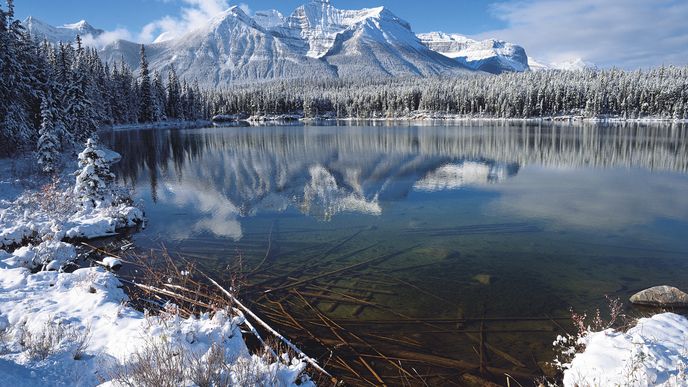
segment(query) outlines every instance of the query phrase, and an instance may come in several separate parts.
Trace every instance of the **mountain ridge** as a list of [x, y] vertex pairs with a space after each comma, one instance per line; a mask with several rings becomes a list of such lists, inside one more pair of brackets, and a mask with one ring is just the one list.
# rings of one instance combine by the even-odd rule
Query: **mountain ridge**
[[[257, 81], [303, 78], [380, 78], [417, 76], [422, 77], [442, 75], [458, 76], [479, 72], [499, 73], [507, 71], [529, 71], [528, 58], [522, 47], [506, 42], [494, 40], [475, 41], [456, 34], [415, 34], [410, 24], [385, 7], [366, 8], [357, 10], [338, 9], [328, 0], [311, 0], [296, 9], [286, 17], [276, 10], [258, 11], [251, 17], [239, 7], [233, 6], [212, 18], [206, 23], [178, 37], [162, 34], [152, 43], [145, 45], [151, 71], [166, 72], [173, 68], [182, 77], [208, 85], [216, 86]], [[33, 18], [28, 18], [29, 31], [38, 36], [42, 34], [51, 41], [72, 40], [78, 34], [101, 35], [104, 31], [95, 29], [85, 21], [60, 27], [52, 27]], [[134, 69], [138, 69], [140, 44], [125, 40], [116, 40], [99, 50], [102, 59], [110, 63], [122, 60]], [[432, 38], [449, 38], [449, 48], [445, 43]]]

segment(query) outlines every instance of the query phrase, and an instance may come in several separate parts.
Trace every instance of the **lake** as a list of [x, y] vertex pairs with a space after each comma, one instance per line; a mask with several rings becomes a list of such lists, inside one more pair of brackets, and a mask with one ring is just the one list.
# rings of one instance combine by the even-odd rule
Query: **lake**
[[[607, 303], [606, 296], [627, 300], [637, 290], [664, 283], [688, 290], [688, 128], [683, 125], [515, 123], [496, 122], [426, 123], [420, 125], [367, 123], [362, 125], [233, 127], [180, 130], [125, 130], [101, 135], [124, 158], [114, 169], [121, 181], [134, 187], [149, 220], [146, 228], [131, 237], [140, 250], [162, 247], [193, 261], [225, 281], [239, 271], [243, 285], [241, 295], [264, 317], [346, 379], [377, 383], [375, 373], [392, 385], [407, 377], [393, 362], [435, 384], [449, 383], [464, 368], [482, 365], [523, 374], [540, 373], [542, 362], [552, 360], [551, 344], [556, 335], [570, 329], [570, 310], [591, 312]], [[636, 316], [645, 312], [628, 306], [626, 313]]]

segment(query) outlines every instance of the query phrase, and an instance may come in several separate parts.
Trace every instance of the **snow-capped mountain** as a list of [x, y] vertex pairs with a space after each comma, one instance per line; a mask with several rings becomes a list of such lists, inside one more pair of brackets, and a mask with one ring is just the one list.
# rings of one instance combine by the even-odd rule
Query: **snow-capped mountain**
[[[302, 78], [395, 77], [469, 74], [476, 71], [495, 73], [528, 70], [528, 58], [523, 47], [497, 40], [475, 41], [462, 36], [437, 33], [416, 35], [409, 24], [384, 7], [355, 10], [344, 10], [334, 7], [329, 0], [311, 0], [286, 17], [276, 10], [260, 11], [249, 17], [240, 7], [232, 7], [214, 17], [205, 24], [181, 36], [161, 35], [152, 43], [145, 46], [151, 70], [165, 73], [174, 67], [179, 76], [206, 85], [216, 85], [265, 80]], [[29, 17], [24, 23], [34, 35], [45, 37], [52, 41], [73, 41], [77, 34], [97, 36], [103, 33], [84, 22], [58, 27], [53, 27]], [[118, 39], [101, 49], [101, 56], [108, 62], [124, 61], [134, 69], [138, 69], [140, 44]]]
[[[303, 56], [290, 45], [268, 31], [238, 7], [232, 7], [212, 19], [205, 25], [181, 37], [147, 45], [146, 52], [152, 69], [164, 72], [171, 68], [175, 69], [180, 76], [203, 84], [218, 85], [240, 81], [292, 78], [307, 76], [336, 77], [336, 70], [326, 62]], [[123, 58], [131, 68], [138, 68], [140, 45], [121, 40], [104, 47], [101, 54], [107, 62], [114, 62]]]
[[418, 35], [422, 43], [431, 49], [443, 55], [456, 60], [472, 69], [497, 74], [504, 72], [521, 72], [529, 70], [529, 63], [527, 54], [523, 47], [505, 41], [490, 39], [478, 41], [456, 34], [448, 34], [440, 32], [433, 32]]
[[96, 37], [104, 33], [104, 31], [100, 29], [96, 29], [84, 20], [71, 24], [67, 24], [57, 27], [52, 26], [33, 17], [29, 16], [22, 23], [27, 30], [31, 35], [40, 39], [45, 39], [53, 43], [62, 42], [73, 42], [78, 34], [81, 37], [89, 35], [92, 37]]
[[561, 62], [544, 63], [531, 57], [528, 58], [529, 65], [532, 71], [558, 70], [563, 71], [580, 71], [588, 69], [594, 70], [598, 67], [593, 63], [582, 60], [584, 59], [578, 58]]
[[[372, 77], [425, 76], [471, 72], [467, 67], [428, 48], [412, 32], [410, 25], [383, 7], [359, 10], [339, 10], [327, 0], [312, 0], [285, 17], [275, 10], [258, 12], [252, 18], [237, 7], [233, 7], [212, 19], [209, 23], [179, 38], [169, 39], [162, 37], [145, 47], [152, 70], [165, 71], [173, 67], [183, 77], [214, 85], [246, 81], [309, 77], [329, 78], [344, 77]], [[117, 61], [123, 58], [133, 69], [138, 67], [139, 45], [119, 40], [102, 49], [102, 56], [108, 61]]]

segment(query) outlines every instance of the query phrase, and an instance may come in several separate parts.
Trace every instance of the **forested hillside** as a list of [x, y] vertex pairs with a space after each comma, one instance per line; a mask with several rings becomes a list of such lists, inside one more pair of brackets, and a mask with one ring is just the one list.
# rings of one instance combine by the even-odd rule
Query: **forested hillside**
[[208, 116], [204, 109], [199, 88], [178, 79], [173, 71], [168, 71], [165, 82], [159, 73], [150, 74], [145, 70], [136, 75], [124, 65], [103, 63], [95, 49], [84, 47], [78, 37], [75, 43], [52, 44], [35, 39], [28, 35], [20, 22], [14, 18], [13, 2], [9, 0], [7, 9], [0, 8], [0, 154], [5, 155], [18, 151], [40, 149], [45, 152], [61, 149], [75, 143], [83, 144], [101, 125], [157, 121], [167, 119], [195, 119]]

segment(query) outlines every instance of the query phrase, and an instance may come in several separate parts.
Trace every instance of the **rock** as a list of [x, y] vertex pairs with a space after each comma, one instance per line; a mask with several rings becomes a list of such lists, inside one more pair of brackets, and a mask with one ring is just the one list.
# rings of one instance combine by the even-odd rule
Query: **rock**
[[479, 275], [475, 275], [472, 279], [482, 285], [490, 285], [492, 281], [492, 276], [488, 274], [477, 274]]
[[463, 381], [469, 386], [492, 387], [498, 387], [499, 385], [477, 376], [469, 374], [464, 374], [462, 377]]
[[100, 262], [101, 265], [111, 270], [117, 271], [118, 270], [122, 267], [122, 261], [116, 258], [107, 256], [109, 257], [104, 258], [102, 262]]
[[688, 294], [674, 287], [666, 286], [657, 286], [639, 292], [633, 295], [630, 300], [633, 304], [662, 307], [688, 307]]

